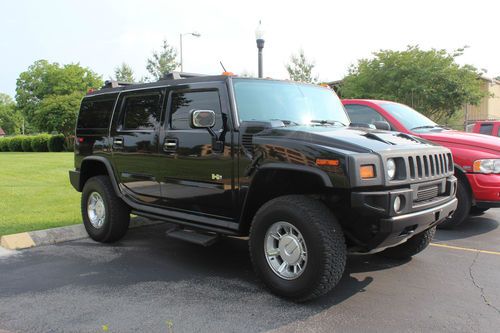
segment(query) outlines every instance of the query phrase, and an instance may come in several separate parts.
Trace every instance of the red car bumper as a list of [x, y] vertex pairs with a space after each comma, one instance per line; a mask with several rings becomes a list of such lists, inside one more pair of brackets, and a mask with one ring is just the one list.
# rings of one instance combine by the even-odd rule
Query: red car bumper
[[472, 189], [473, 195], [477, 205], [485, 208], [490, 207], [500, 207], [500, 174], [466, 174]]

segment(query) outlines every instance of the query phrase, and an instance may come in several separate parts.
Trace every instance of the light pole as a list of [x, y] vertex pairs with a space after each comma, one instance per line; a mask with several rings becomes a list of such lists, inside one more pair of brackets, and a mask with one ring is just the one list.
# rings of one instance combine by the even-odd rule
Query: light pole
[[263, 77], [263, 65], [262, 50], [264, 46], [264, 42], [265, 42], [263, 38], [264, 34], [264, 32], [262, 28], [261, 21], [259, 21], [259, 24], [255, 32], [258, 51], [258, 77], [261, 78]]
[[183, 72], [183, 36], [186, 35], [191, 35], [195, 37], [200, 37], [201, 35], [200, 33], [196, 32], [191, 32], [187, 33], [181, 33], [180, 36], [180, 62], [181, 72]]

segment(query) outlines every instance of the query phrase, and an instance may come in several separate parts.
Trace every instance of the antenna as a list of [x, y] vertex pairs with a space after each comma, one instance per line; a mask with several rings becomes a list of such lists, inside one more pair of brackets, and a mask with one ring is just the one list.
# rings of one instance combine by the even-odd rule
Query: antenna
[[227, 71], [224, 66], [221, 60], [220, 63], [220, 64], [223, 69], [224, 72], [228, 72]]

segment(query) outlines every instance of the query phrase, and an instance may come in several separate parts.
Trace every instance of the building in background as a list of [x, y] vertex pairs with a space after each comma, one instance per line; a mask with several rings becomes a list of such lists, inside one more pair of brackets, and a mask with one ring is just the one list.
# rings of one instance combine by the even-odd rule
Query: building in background
[[465, 105], [463, 108], [464, 125], [469, 125], [479, 120], [500, 120], [500, 81], [496, 79], [493, 79], [482, 76], [481, 78], [483, 90], [486, 94], [478, 105]]
[[0, 137], [6, 136], [6, 135], [5, 131], [1, 128], [0, 129]]

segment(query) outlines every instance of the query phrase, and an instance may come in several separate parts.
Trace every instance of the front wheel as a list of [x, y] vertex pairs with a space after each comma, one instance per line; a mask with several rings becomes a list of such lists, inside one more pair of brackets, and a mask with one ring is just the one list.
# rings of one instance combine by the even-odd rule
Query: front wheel
[[409, 239], [404, 243], [394, 247], [385, 250], [379, 253], [380, 255], [388, 258], [401, 260], [409, 258], [419, 253], [428, 247], [433, 238], [436, 231], [435, 226]]
[[130, 218], [130, 209], [116, 194], [110, 180], [107, 176], [96, 176], [89, 179], [85, 184], [82, 192], [81, 207], [83, 222], [87, 232], [92, 239], [96, 241], [105, 243], [117, 241], [123, 237], [128, 230]]
[[452, 229], [458, 226], [464, 222], [469, 215], [471, 208], [471, 195], [468, 190], [466, 185], [463, 181], [459, 180], [457, 184], [457, 191], [456, 195], [458, 202], [457, 208], [451, 217], [447, 218], [436, 227], [439, 229]]
[[306, 301], [324, 294], [333, 288], [340, 280], [344, 272], [346, 261], [346, 247], [343, 233], [335, 217], [322, 202], [302, 195], [290, 195], [276, 198], [263, 205], [256, 214], [252, 223], [249, 242], [250, 254], [256, 273], [272, 292], [280, 296], [297, 301]]

